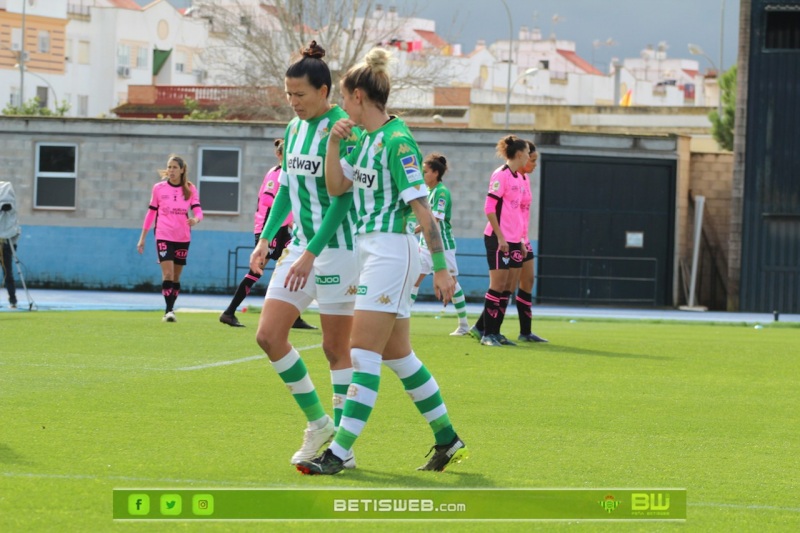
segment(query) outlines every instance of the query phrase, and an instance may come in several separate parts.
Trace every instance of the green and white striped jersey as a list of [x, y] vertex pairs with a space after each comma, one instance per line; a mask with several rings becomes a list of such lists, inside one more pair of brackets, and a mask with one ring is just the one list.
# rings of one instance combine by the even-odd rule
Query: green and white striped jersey
[[[289, 187], [292, 210], [295, 226], [292, 239], [294, 244], [306, 248], [309, 242], [319, 230], [324, 216], [332, 200], [327, 191], [324, 172], [328, 135], [333, 123], [342, 118], [347, 118], [346, 112], [335, 104], [330, 110], [321, 116], [310, 120], [302, 120], [296, 117], [289, 122], [286, 129], [280, 184]], [[355, 225], [355, 211], [351, 210], [327, 245], [331, 248], [340, 248], [353, 249]], [[340, 143], [340, 159], [353, 149], [358, 133]]]
[[357, 218], [356, 233], [363, 234], [374, 232], [413, 234], [414, 224], [409, 220], [412, 212], [409, 202], [426, 195], [427, 191], [421, 171], [422, 158], [419, 149], [406, 124], [400, 118], [395, 117], [373, 132], [363, 132], [354, 149], [342, 161], [344, 176], [353, 181], [354, 202]]
[[[433, 215], [437, 219], [444, 246], [444, 250], [456, 249], [456, 243], [452, 233], [451, 225], [452, 205], [450, 192], [443, 182], [439, 182], [432, 190], [431, 188], [428, 194], [428, 199]], [[420, 237], [420, 246], [427, 248], [427, 244], [422, 234]]]

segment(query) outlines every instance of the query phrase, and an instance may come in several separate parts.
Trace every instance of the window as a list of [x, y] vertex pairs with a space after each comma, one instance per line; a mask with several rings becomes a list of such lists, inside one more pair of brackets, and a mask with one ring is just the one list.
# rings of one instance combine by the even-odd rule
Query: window
[[66, 53], [65, 60], [70, 63], [74, 62], [73, 51], [73, 40], [69, 39], [65, 41], [66, 47]]
[[239, 198], [241, 163], [241, 150], [237, 148], [206, 147], [199, 150], [198, 171], [197, 175], [198, 191], [204, 212], [227, 214], [237, 214], [239, 210]]
[[77, 145], [64, 143], [36, 143], [35, 200], [34, 207], [50, 209], [75, 209], [76, 205], [77, 157]]
[[175, 54], [175, 72], [184, 72], [188, 69], [186, 69], [187, 60], [187, 56], [186, 52], [178, 50]]
[[800, 49], [800, 9], [791, 9], [791, 6], [785, 11], [779, 7], [767, 6], [766, 18], [765, 49]]
[[36, 86], [36, 95], [39, 101], [39, 108], [48, 108], [48, 97], [49, 91], [48, 87], [44, 86]]
[[41, 30], [43, 31], [39, 31], [38, 40], [38, 51], [42, 53], [50, 53], [50, 32], [45, 30]]
[[137, 60], [136, 67], [140, 69], [144, 69], [148, 68], [149, 64], [149, 58], [150, 52], [149, 48], [140, 45], [137, 49]]
[[11, 28], [11, 51], [20, 51], [22, 48], [22, 32], [21, 28]]
[[90, 45], [89, 41], [80, 40], [78, 44], [77, 62], [80, 64], [90, 64]]
[[84, 117], [88, 117], [88, 95], [78, 95], [78, 101], [77, 116]]
[[20, 107], [21, 105], [19, 90], [19, 86], [10, 86], [10, 97], [9, 102], [10, 106], [15, 107]]
[[118, 66], [130, 66], [130, 58], [131, 60], [130, 48], [128, 45], [122, 44], [118, 44], [117, 60]]

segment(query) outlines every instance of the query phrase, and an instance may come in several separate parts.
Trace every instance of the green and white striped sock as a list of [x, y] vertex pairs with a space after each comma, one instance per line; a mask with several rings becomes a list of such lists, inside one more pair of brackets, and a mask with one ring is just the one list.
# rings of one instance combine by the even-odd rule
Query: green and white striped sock
[[466, 300], [462, 288], [458, 282], [455, 284], [455, 292], [452, 300], [458, 316], [459, 321], [459, 325], [468, 328]]
[[384, 362], [388, 367], [394, 371], [401, 380], [405, 390], [413, 400], [418, 410], [428, 422], [434, 434], [435, 440], [437, 445], [449, 444], [455, 438], [456, 434], [451, 423], [437, 383], [425, 366], [417, 357], [413, 351], [407, 356], [397, 360], [388, 360]]
[[415, 301], [416, 301], [420, 288], [421, 287], [415, 286], [417, 287], [412, 287], [411, 291], [410, 296], [412, 302], [412, 306]]
[[334, 427], [338, 429], [342, 415], [343, 409], [347, 396], [347, 390], [352, 381], [353, 371], [352, 367], [338, 370], [330, 370], [333, 393], [333, 399]]
[[382, 358], [380, 354], [366, 350], [355, 348], [351, 348], [351, 359], [353, 366], [352, 382], [349, 387], [339, 428], [330, 447], [333, 453], [341, 458], [347, 457], [355, 441], [362, 431], [368, 419], [375, 404], [379, 387]]
[[277, 361], [271, 362], [273, 367], [285, 384], [304, 413], [308, 421], [314, 426], [322, 427], [327, 419], [327, 415], [322, 405], [303, 361], [293, 347], [284, 357]]

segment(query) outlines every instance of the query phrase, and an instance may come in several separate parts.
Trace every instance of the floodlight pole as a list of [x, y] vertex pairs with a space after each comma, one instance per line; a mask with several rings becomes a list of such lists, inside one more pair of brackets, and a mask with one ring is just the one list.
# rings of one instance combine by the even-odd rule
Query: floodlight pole
[[511, 13], [506, 0], [501, 0], [507, 13], [509, 25], [509, 46], [508, 59], [507, 82], [507, 89], [505, 107], [505, 130], [509, 131], [510, 113], [511, 83], [511, 70], [512, 62], [513, 40], [513, 23]]

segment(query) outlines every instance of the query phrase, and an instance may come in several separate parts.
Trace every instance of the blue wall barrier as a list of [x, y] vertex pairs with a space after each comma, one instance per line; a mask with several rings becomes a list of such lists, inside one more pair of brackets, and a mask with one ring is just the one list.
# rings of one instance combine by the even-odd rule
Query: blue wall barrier
[[[136, 248], [141, 229], [122, 228], [35, 226], [24, 226], [18, 245], [18, 254], [26, 280], [30, 286], [75, 289], [142, 290], [160, 290], [160, 270], [156, 261], [155, 242], [152, 230], [148, 233], [144, 253], [140, 255]], [[247, 233], [204, 230], [196, 230], [193, 236], [186, 268], [181, 279], [183, 291], [201, 293], [229, 293], [229, 251], [239, 246], [252, 248], [252, 235]], [[488, 287], [488, 273], [482, 236], [474, 239], [458, 238], [458, 252], [459, 282], [470, 300], [481, 301]], [[432, 276], [427, 276], [420, 287], [420, 299], [433, 299]], [[241, 269], [232, 276], [237, 284], [246, 271]], [[243, 266], [246, 260], [240, 251], [239, 264]], [[264, 288], [265, 284], [261, 282], [258, 287]], [[535, 251], [538, 243], [533, 242]]]

